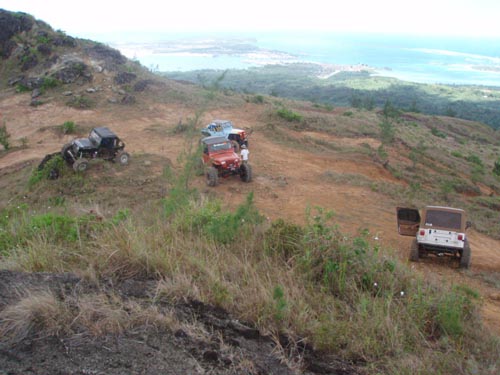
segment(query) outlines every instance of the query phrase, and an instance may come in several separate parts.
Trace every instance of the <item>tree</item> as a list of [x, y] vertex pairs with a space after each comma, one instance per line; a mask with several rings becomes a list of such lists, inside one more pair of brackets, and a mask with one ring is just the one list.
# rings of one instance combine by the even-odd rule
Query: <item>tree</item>
[[387, 100], [384, 105], [383, 109], [383, 113], [386, 118], [395, 118], [399, 116], [400, 112], [389, 100]]
[[9, 141], [10, 135], [7, 130], [5, 123], [1, 128], [0, 126], [0, 144], [3, 145], [4, 149], [7, 150], [10, 148], [10, 144]]
[[390, 144], [394, 141], [395, 135], [395, 129], [393, 125], [389, 120], [388, 118], [384, 118], [384, 120], [379, 124], [381, 131], [380, 129], [380, 134], [381, 140], [383, 144]]

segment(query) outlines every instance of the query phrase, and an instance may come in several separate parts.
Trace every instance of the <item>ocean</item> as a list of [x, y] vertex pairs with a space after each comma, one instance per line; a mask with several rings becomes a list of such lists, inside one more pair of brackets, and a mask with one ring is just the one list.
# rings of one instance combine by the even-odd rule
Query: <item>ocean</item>
[[119, 38], [100, 35], [99, 39], [120, 50], [127, 57], [138, 60], [142, 65], [157, 71], [185, 71], [205, 69], [241, 69], [268, 64], [299, 62], [310, 62], [324, 64], [358, 65], [363, 64], [373, 68], [375, 75], [394, 77], [409, 82], [463, 85], [500, 86], [500, 39], [486, 38], [468, 38], [373, 34], [347, 34], [274, 32], [270, 33], [194, 34], [120, 34]]

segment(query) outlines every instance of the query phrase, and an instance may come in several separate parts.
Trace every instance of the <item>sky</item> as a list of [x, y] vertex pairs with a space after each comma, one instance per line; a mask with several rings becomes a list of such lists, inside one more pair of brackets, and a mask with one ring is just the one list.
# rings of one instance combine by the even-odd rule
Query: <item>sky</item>
[[64, 0], [0, 0], [0, 8], [13, 11], [22, 11], [46, 22], [56, 30], [61, 30], [72, 36], [86, 38], [102, 33], [141, 32], [204, 32], [239, 31], [248, 32], [279, 31], [364, 32], [423, 35], [464, 36], [479, 36], [500, 37], [500, 26], [498, 19], [500, 12], [500, 0], [356, 0], [309, 0], [305, 1], [281, 0], [255, 0], [242, 2], [233, 0], [169, 0], [159, 1], [149, 0], [116, 2], [103, 0], [87, 0], [80, 2]]

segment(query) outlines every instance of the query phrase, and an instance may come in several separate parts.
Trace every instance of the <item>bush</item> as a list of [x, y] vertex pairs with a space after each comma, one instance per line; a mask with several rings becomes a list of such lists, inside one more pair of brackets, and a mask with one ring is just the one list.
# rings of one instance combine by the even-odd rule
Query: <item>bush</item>
[[493, 173], [494, 175], [499, 176], [500, 176], [500, 157], [498, 160], [494, 162]]
[[294, 224], [285, 222], [283, 219], [278, 219], [272, 223], [271, 227], [265, 232], [264, 239], [264, 246], [267, 253], [271, 255], [276, 255], [282, 258], [286, 262], [293, 258], [295, 255], [299, 254], [302, 248], [302, 244], [304, 233], [303, 229], [299, 226]]
[[277, 115], [282, 118], [290, 122], [298, 122], [302, 121], [303, 117], [299, 114], [292, 111], [286, 108], [281, 108], [277, 110]]
[[61, 83], [62, 82], [53, 77], [44, 77], [43, 80], [41, 87], [42, 90], [45, 91], [49, 89], [54, 88], [60, 85]]
[[56, 155], [46, 162], [41, 169], [38, 168], [34, 169], [28, 181], [28, 186], [32, 187], [41, 181], [48, 179], [52, 179], [55, 170], [58, 178], [63, 171], [64, 167], [64, 161], [61, 155]]
[[83, 95], [79, 96], [76, 96], [66, 103], [66, 105], [73, 108], [82, 109], [88, 109], [93, 107], [94, 106], [94, 102], [89, 98]]
[[62, 126], [62, 130], [63, 134], [71, 134], [75, 133], [76, 129], [76, 125], [75, 124], [73, 121], [65, 121]]
[[0, 127], [0, 144], [5, 148], [3, 149], [7, 150], [10, 148], [10, 144], [9, 141], [10, 135], [7, 130], [5, 123], [4, 125]]
[[433, 135], [443, 139], [446, 138], [446, 134], [435, 127], [432, 127], [431, 130], [431, 132]]
[[466, 157], [466, 160], [471, 163], [481, 167], [483, 166], [483, 162], [482, 162], [481, 158], [474, 154], [468, 154], [470, 155]]
[[381, 140], [383, 144], [390, 144], [394, 141], [395, 137], [395, 129], [392, 123], [386, 117], [380, 124], [379, 122], [380, 130], [380, 134]]

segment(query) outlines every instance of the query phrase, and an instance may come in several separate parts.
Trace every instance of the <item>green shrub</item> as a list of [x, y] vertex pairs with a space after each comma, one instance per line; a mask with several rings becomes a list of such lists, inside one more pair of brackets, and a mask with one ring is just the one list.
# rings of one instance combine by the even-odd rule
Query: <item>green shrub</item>
[[492, 171], [494, 175], [499, 176], [500, 176], [500, 157], [498, 160], [494, 162], [494, 164], [493, 171]]
[[285, 297], [283, 287], [280, 285], [276, 285], [273, 291], [273, 299], [275, 304], [274, 307], [274, 319], [279, 322], [285, 319], [286, 312], [287, 306], [287, 302]]
[[49, 89], [54, 88], [60, 85], [61, 83], [62, 82], [53, 77], [44, 77], [43, 80], [41, 87], [42, 90], [45, 91]]
[[299, 114], [294, 112], [289, 109], [285, 108], [281, 108], [277, 110], [277, 115], [282, 118], [290, 122], [298, 122], [302, 121], [303, 117]]
[[62, 126], [62, 130], [63, 134], [74, 134], [76, 130], [76, 126], [74, 122], [72, 121], [65, 121]]
[[465, 286], [463, 287], [456, 287], [451, 291], [443, 295], [441, 299], [437, 303], [437, 313], [436, 320], [437, 328], [443, 333], [450, 336], [462, 336], [465, 330], [465, 326], [471, 318], [472, 314], [474, 311], [474, 305], [473, 300], [478, 300], [478, 293]]
[[483, 166], [483, 163], [480, 157], [474, 154], [469, 154], [466, 158], [467, 161], [478, 166]]
[[431, 132], [433, 135], [443, 139], [446, 138], [446, 134], [435, 127], [432, 127], [431, 130]]
[[283, 219], [278, 219], [272, 223], [270, 228], [265, 232], [264, 239], [264, 244], [266, 252], [272, 255], [274, 254], [283, 258], [286, 262], [299, 254], [302, 249], [302, 244], [304, 233], [303, 229], [299, 226], [294, 224], [285, 222]]
[[57, 170], [58, 176], [62, 174], [64, 169], [64, 161], [61, 155], [56, 155], [49, 160], [45, 163], [42, 169], [37, 168], [33, 170], [31, 175], [28, 181], [28, 186], [32, 187], [37, 184], [41, 181], [51, 178], [51, 173]]
[[73, 108], [82, 109], [88, 109], [93, 107], [94, 106], [94, 102], [89, 98], [86, 96], [82, 95], [80, 96], [75, 96], [70, 100], [66, 103], [66, 105]]
[[391, 121], [389, 121], [386, 117], [380, 124], [379, 122], [380, 132], [380, 137], [383, 144], [390, 144], [394, 141], [395, 137], [395, 129]]
[[264, 96], [262, 95], [255, 95], [254, 97], [253, 95], [251, 102], [258, 104], [263, 104], [264, 102]]
[[17, 83], [19, 84], [16, 84], [16, 92], [18, 93], [22, 93], [31, 91], [31, 89], [27, 86], [21, 83]]
[[11, 135], [10, 134], [7, 130], [5, 123], [4, 125], [0, 127], [0, 144], [5, 148], [3, 149], [7, 150], [10, 148], [10, 144], [9, 139]]

